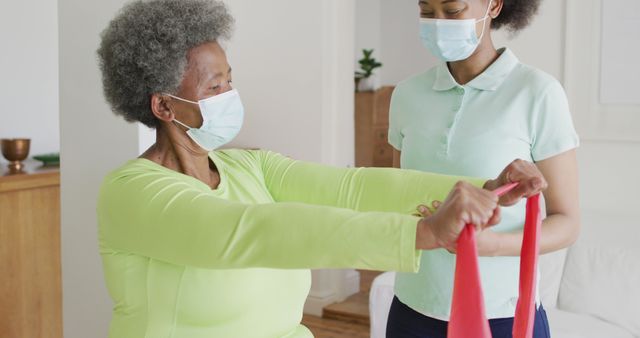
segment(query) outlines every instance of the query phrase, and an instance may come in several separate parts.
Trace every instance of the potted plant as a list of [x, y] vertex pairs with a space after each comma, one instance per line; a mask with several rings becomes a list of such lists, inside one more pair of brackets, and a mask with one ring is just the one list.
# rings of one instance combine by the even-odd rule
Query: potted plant
[[[375, 69], [382, 67], [382, 63], [378, 62], [375, 58], [371, 57], [374, 50], [372, 49], [363, 49], [363, 58], [359, 60], [360, 70], [355, 71], [355, 87], [356, 91], [359, 91], [361, 80], [366, 79], [364, 80], [370, 79]], [[371, 88], [367, 88], [368, 90], [372, 90], [373, 85], [371, 84]]]

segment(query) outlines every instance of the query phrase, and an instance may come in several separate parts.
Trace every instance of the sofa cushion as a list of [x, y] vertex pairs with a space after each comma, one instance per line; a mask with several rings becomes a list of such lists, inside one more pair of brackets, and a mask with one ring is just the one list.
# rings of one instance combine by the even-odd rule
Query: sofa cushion
[[385, 338], [386, 334], [387, 319], [392, 301], [394, 296], [395, 272], [385, 272], [374, 279], [370, 290], [369, 299], [370, 327], [370, 338]]
[[559, 289], [564, 268], [564, 264], [567, 253], [567, 249], [562, 250], [540, 256], [538, 261], [540, 274], [539, 293], [543, 306], [551, 308], [556, 307], [557, 303]]
[[560, 288], [558, 307], [563, 310], [591, 315], [624, 328], [636, 336], [640, 336], [640, 282], [640, 249], [626, 246], [597, 246], [578, 243], [568, 251], [565, 268]]
[[554, 308], [547, 308], [546, 310], [551, 332], [551, 337], [556, 338], [633, 338], [632, 334], [622, 328], [616, 326], [589, 315], [582, 315], [564, 311]]

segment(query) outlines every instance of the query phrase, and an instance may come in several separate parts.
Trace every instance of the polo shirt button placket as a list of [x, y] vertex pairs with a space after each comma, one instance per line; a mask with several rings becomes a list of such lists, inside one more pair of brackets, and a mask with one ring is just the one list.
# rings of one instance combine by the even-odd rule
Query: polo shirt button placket
[[451, 122], [445, 130], [443, 139], [443, 143], [444, 153], [448, 155], [452, 136], [456, 124], [459, 118], [460, 110], [462, 106], [462, 102], [464, 98], [465, 90], [463, 87], [456, 87], [455, 92], [457, 95], [458, 103], [456, 103], [452, 110], [453, 114], [453, 118]]

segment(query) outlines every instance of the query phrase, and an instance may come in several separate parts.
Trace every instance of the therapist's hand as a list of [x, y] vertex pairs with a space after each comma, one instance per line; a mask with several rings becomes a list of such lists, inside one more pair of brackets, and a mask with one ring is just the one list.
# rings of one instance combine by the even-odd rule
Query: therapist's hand
[[509, 183], [518, 182], [518, 186], [500, 198], [499, 204], [503, 206], [509, 206], [518, 202], [524, 197], [529, 197], [544, 191], [548, 186], [547, 182], [542, 174], [538, 169], [536, 165], [530, 162], [518, 159], [510, 163], [500, 174], [496, 179], [487, 181], [483, 187], [488, 190], [494, 190], [499, 187]]
[[500, 222], [500, 213], [498, 205], [498, 197], [490, 191], [478, 188], [466, 182], [457, 182], [445, 200], [432, 215], [422, 218], [418, 224], [416, 243], [416, 249], [427, 250], [439, 248], [455, 248], [458, 237], [466, 224], [474, 224], [480, 230]]

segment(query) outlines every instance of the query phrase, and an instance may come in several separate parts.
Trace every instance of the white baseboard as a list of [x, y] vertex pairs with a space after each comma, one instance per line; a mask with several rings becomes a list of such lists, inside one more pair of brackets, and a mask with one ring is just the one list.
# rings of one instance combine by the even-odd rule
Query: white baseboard
[[339, 301], [339, 298], [337, 294], [331, 294], [331, 295], [324, 297], [319, 296], [309, 295], [305, 303], [303, 313], [308, 314], [320, 317], [322, 316], [322, 312], [324, 307]]
[[343, 290], [342, 297], [346, 298], [360, 291], [360, 273], [355, 270], [348, 270], [346, 274], [345, 273], [345, 278], [343, 284]]
[[304, 313], [322, 317], [322, 311], [325, 306], [342, 301], [348, 297], [358, 292], [359, 292], [360, 280], [360, 274], [355, 270], [341, 270], [339, 276], [339, 280], [335, 281], [329, 288], [326, 284], [322, 291], [311, 290], [304, 305]]

